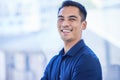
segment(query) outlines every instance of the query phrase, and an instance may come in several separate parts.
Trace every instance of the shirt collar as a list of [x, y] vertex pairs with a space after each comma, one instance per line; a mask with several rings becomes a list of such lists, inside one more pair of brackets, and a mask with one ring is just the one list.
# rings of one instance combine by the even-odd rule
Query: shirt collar
[[64, 54], [64, 48], [61, 50], [59, 54], [63, 55], [63, 56], [67, 56], [68, 55], [69, 56], [73, 56], [84, 46], [85, 46], [84, 40], [82, 39], [76, 43], [65, 55]]

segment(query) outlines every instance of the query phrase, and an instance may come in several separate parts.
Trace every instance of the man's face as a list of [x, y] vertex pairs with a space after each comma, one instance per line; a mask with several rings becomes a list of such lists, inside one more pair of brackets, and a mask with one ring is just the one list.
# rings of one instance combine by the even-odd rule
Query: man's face
[[64, 42], [69, 42], [74, 41], [78, 40], [77, 41], [81, 39], [82, 32], [83, 28], [84, 30], [86, 26], [86, 22], [84, 20], [82, 23], [81, 19], [82, 21], [82, 17], [80, 16], [79, 9], [77, 7], [69, 6], [68, 7], [64, 7], [59, 11], [58, 16], [57, 27], [58, 25], [58, 30], [60, 34], [60, 35]]

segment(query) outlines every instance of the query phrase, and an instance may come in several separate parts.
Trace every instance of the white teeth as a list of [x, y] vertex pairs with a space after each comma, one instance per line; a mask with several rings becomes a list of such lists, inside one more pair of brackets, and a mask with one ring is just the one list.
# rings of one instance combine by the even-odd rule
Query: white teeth
[[64, 32], [71, 32], [71, 30], [61, 30]]

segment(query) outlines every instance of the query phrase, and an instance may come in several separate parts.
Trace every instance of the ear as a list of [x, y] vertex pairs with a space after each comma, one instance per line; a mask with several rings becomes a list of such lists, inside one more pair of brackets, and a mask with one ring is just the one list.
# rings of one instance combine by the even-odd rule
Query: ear
[[87, 25], [87, 21], [83, 21], [82, 24], [82, 30], [85, 30]]

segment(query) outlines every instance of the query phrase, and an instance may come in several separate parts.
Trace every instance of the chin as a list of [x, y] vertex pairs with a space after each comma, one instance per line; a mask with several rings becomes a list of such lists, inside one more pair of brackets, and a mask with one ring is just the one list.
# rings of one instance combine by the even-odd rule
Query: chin
[[61, 39], [65, 42], [71, 42], [73, 40], [71, 39], [66, 38], [68, 39], [64, 38], [63, 38]]

